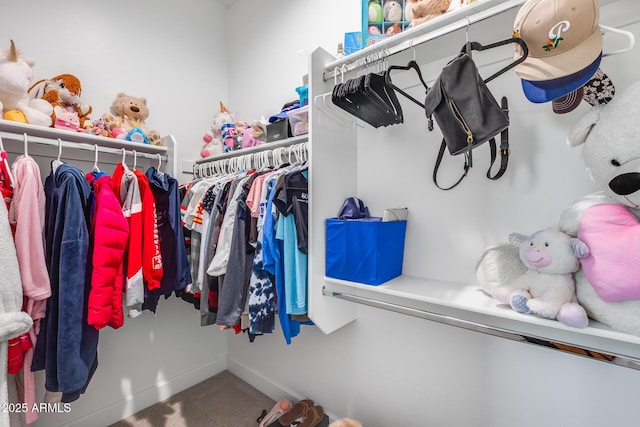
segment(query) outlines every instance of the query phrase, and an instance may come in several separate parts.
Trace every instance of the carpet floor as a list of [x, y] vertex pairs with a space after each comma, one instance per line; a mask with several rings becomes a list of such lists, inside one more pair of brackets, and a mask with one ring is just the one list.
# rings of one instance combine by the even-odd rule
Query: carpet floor
[[265, 408], [268, 412], [276, 403], [270, 398], [228, 371], [224, 371], [175, 395], [166, 400], [153, 405], [137, 413], [110, 426], [111, 427], [242, 427], [258, 427], [256, 420]]

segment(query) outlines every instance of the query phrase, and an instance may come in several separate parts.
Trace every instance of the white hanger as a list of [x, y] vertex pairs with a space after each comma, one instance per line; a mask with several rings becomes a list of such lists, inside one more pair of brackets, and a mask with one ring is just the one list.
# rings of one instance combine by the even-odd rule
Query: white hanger
[[15, 187], [15, 181], [11, 172], [11, 170], [6, 156], [7, 154], [4, 148], [4, 147], [1, 135], [0, 138], [0, 152], [6, 153], [4, 154], [6, 155], [2, 157], [2, 160], [5, 165], [6, 170], [8, 175], [11, 187]]
[[133, 150], [134, 163], [133, 164], [133, 170], [135, 170], [137, 165], [137, 154], [136, 150]]
[[98, 166], [98, 145], [96, 144], [94, 144], [95, 149], [94, 162], [92, 172], [99, 173], [100, 171], [100, 170]]
[[60, 138], [58, 138], [58, 154], [57, 159], [55, 159], [52, 163], [52, 170], [55, 174], [55, 172], [59, 166], [63, 164], [61, 160], [62, 146], [62, 142]]
[[161, 168], [162, 163], [162, 159], [160, 154], [157, 154], [158, 162], [158, 164], [157, 169], [159, 173]]
[[29, 157], [28, 152], [28, 140], [27, 133], [24, 133], [24, 155], [25, 157]]
[[601, 30], [603, 30], [603, 34], [609, 32], [616, 33], [627, 37], [629, 44], [626, 48], [610, 52], [603, 53], [602, 57], [612, 56], [629, 51], [634, 47], [635, 43], [635, 38], [632, 32], [624, 30], [603, 25], [600, 25]]
[[126, 150], [123, 148], [121, 148], [122, 156], [121, 164], [123, 165], [123, 169], [126, 171], [129, 171], [128, 165], [126, 163]]

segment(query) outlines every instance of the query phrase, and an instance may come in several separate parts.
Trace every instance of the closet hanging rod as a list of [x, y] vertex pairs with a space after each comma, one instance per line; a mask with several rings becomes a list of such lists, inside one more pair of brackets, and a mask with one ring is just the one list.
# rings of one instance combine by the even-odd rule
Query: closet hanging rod
[[[118, 148], [105, 147], [98, 144], [81, 143], [64, 141], [64, 139], [61, 144], [59, 144], [57, 140], [35, 136], [31, 136], [27, 135], [27, 142], [42, 145], [49, 145], [57, 148], [61, 145], [64, 148], [77, 149], [89, 151], [95, 151], [95, 146], [98, 145], [98, 151], [102, 153], [117, 154], [122, 154], [122, 148], [125, 148], [127, 154], [133, 155], [133, 150], [136, 149], [136, 156], [151, 159], [157, 160], [159, 154], [160, 154], [165, 161], [168, 161], [168, 157], [166, 154], [157, 153], [150, 153], [140, 152], [130, 144], [127, 144], [127, 148], [132, 148], [128, 150], [124, 147]], [[12, 133], [8, 133], [0, 132], [0, 135], [4, 140], [23, 141], [23, 135], [19, 135]], [[138, 147], [144, 149], [144, 146]]]
[[294, 159], [299, 159], [304, 150], [304, 157], [308, 159], [308, 147], [309, 141], [293, 144], [281, 145], [277, 147], [230, 157], [212, 159], [205, 163], [196, 163], [193, 167], [193, 173], [195, 178], [205, 178], [213, 175], [218, 171], [234, 172], [242, 169], [259, 168], [263, 163], [268, 161], [264, 156], [269, 156], [268, 162], [270, 162], [274, 167], [276, 163], [287, 161], [290, 163]]
[[[324, 82], [333, 79], [335, 75], [352, 71], [366, 66], [375, 61], [374, 57], [378, 55], [382, 59], [413, 48], [421, 44], [428, 42], [487, 19], [499, 14], [507, 12], [524, 4], [526, 0], [509, 0], [505, 1], [485, 0], [458, 9], [459, 13], [453, 12], [438, 17], [435, 22], [430, 22], [398, 34], [383, 41], [375, 44], [370, 47], [354, 53], [345, 58], [327, 64], [323, 76]], [[433, 26], [438, 24], [442, 24], [437, 29]], [[460, 18], [451, 22], [451, 19]]]
[[497, 327], [428, 311], [382, 301], [347, 293], [329, 290], [323, 285], [322, 295], [337, 298], [369, 306], [440, 323], [497, 337], [534, 345], [596, 360], [634, 369], [640, 371], [640, 359], [631, 356], [614, 353], [606, 350], [590, 348], [574, 344], [523, 333], [504, 328]]
[[285, 139], [261, 144], [257, 146], [232, 151], [196, 160], [194, 164], [203, 164], [234, 157], [242, 156], [262, 151], [269, 150], [279, 147], [285, 147], [307, 141], [308, 139], [308, 134], [292, 137]]

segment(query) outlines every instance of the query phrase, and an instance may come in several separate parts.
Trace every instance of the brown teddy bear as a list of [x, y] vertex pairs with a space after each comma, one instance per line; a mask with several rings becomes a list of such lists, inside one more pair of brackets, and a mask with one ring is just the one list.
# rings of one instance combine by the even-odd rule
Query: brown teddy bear
[[453, 1], [459, 1], [457, 0], [411, 0], [406, 2], [405, 7], [405, 20], [411, 20], [410, 27], [414, 27], [431, 20], [446, 13], [449, 9]]
[[102, 115], [102, 119], [112, 135], [121, 134], [125, 135], [135, 128], [141, 128], [151, 145], [162, 145], [161, 137], [158, 131], [150, 129], [145, 122], [149, 115], [149, 110], [147, 106], [147, 100], [144, 98], [131, 96], [124, 93], [119, 93], [111, 106], [111, 112], [107, 112]]
[[52, 78], [41, 80], [35, 83], [29, 88], [28, 92], [30, 99], [42, 99], [50, 103], [54, 110], [52, 114], [52, 127], [56, 122], [55, 107], [60, 107], [70, 113], [77, 113], [81, 129], [92, 122], [88, 115], [93, 111], [91, 105], [84, 103], [80, 97], [82, 90], [80, 81], [75, 75], [69, 74], [62, 74]]

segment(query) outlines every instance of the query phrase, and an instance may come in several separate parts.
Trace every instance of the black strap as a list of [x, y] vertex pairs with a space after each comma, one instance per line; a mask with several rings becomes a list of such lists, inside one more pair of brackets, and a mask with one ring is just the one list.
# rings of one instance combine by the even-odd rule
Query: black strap
[[[486, 175], [490, 180], [496, 180], [503, 176], [507, 168], [510, 153], [508, 128], [505, 128], [501, 133], [500, 137], [501, 141], [500, 146], [500, 152], [501, 160], [499, 169], [493, 177], [490, 175], [496, 156], [496, 147], [494, 139], [490, 140], [491, 158], [491, 164]], [[509, 110], [508, 107], [508, 101], [506, 97], [502, 97], [501, 102], [501, 108], [508, 117]]]
[[464, 167], [464, 171], [462, 176], [452, 185], [448, 187], [444, 188], [439, 185], [437, 181], [437, 172], [439, 168], [445, 152], [446, 147], [446, 143], [444, 139], [443, 139], [440, 147], [433, 172], [433, 181], [436, 186], [442, 190], [449, 190], [455, 187], [465, 178], [470, 167], [469, 165], [467, 153], [464, 153], [465, 160]]

